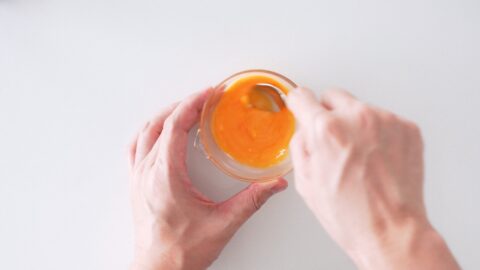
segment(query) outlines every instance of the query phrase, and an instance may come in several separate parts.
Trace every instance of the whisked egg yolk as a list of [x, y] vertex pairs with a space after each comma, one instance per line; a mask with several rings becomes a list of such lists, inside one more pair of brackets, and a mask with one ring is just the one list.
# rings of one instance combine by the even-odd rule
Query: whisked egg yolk
[[288, 155], [288, 146], [295, 129], [295, 121], [293, 116], [289, 110], [284, 106], [277, 111], [272, 111], [272, 102], [266, 95], [253, 90], [254, 86], [260, 83], [273, 85], [285, 93], [288, 93], [288, 89], [279, 82], [270, 77], [259, 75], [254, 75], [239, 79], [231, 84], [224, 92], [213, 112], [211, 123], [211, 130], [214, 138], [218, 146], [231, 157], [240, 163], [253, 167], [260, 168], [264, 168], [272, 166], [284, 160]]

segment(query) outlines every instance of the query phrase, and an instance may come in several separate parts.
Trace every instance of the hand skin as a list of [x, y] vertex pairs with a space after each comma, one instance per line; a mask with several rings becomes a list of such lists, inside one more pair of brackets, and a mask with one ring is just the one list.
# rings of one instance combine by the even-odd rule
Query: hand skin
[[299, 126], [290, 145], [294, 168], [296, 189], [328, 233], [352, 259], [359, 269], [437, 269], [460, 269], [444, 241], [428, 221], [423, 199], [423, 144], [419, 128], [411, 122], [384, 110], [370, 106], [358, 100], [345, 91], [334, 90], [325, 92], [318, 101], [311, 91], [300, 88], [293, 91], [288, 95], [287, 104], [296, 117]]
[[288, 186], [284, 178], [262, 184], [258, 183], [252, 184], [228, 200], [218, 203], [202, 195], [190, 182], [185, 161], [186, 156], [188, 132], [198, 120], [201, 109], [211, 90], [207, 89], [191, 96], [180, 103], [172, 105], [164, 110], [147, 124], [139, 134], [130, 149], [130, 172], [131, 200], [133, 211], [135, 240], [134, 259], [131, 270], [169, 270], [186, 269], [190, 270], [205, 269], [216, 259], [224, 247], [243, 223], [259, 209], [273, 194], [283, 190]]

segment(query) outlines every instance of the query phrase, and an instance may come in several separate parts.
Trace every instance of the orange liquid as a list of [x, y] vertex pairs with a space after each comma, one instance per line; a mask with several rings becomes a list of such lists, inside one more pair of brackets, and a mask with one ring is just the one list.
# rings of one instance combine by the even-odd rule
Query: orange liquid
[[255, 75], [239, 79], [227, 88], [216, 107], [213, 113], [211, 125], [211, 130], [215, 140], [219, 147], [237, 161], [241, 163], [252, 167], [263, 168], [269, 167], [280, 162], [288, 156], [288, 144], [294, 132], [295, 126], [294, 116], [284, 107], [277, 112], [259, 109], [260, 108], [266, 109], [271, 108], [271, 103], [267, 97], [252, 90], [253, 86], [259, 83], [267, 83], [276, 86], [284, 92], [288, 93], [287, 88], [275, 80], [269, 77], [259, 75]]

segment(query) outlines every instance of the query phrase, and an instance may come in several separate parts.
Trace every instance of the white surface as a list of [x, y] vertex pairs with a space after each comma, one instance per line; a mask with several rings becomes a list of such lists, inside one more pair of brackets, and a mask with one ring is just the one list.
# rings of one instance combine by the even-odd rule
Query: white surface
[[[127, 187], [126, 146], [137, 129], [163, 106], [205, 86], [215, 84], [234, 72], [250, 68], [267, 68], [283, 73], [296, 82], [320, 91], [327, 86], [338, 85], [352, 90], [358, 97], [415, 120], [422, 128], [426, 143], [426, 198], [430, 217], [437, 228], [443, 233], [464, 269], [480, 269], [478, 246], [480, 240], [479, 193], [480, 127], [480, 1], [344, 1], [247, 1], [132, 1], [0, 0], [0, 269], [125, 269], [131, 259], [132, 230]], [[241, 229], [211, 269], [218, 270], [260, 269], [354, 269], [349, 260], [331, 241], [304, 206], [291, 185], [290, 190], [274, 198]], [[243, 185], [220, 174], [196, 151], [190, 158], [192, 176], [199, 187], [214, 198], [221, 199], [237, 191]]]

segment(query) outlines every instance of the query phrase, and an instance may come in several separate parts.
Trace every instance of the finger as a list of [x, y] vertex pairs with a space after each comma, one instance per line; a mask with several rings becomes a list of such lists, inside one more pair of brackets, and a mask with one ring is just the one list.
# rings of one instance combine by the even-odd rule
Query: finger
[[314, 118], [319, 114], [323, 113], [327, 110], [320, 105], [313, 92], [307, 89], [303, 88], [297, 88], [290, 92], [287, 96], [287, 105], [290, 110], [295, 116], [300, 125], [304, 126], [308, 126], [312, 123]]
[[292, 156], [292, 161], [294, 172], [295, 185], [298, 191], [303, 181], [310, 179], [310, 174], [311, 166], [310, 162], [311, 158], [311, 154], [308, 150], [306, 141], [307, 139], [304, 132], [302, 130], [298, 130], [294, 135], [290, 143], [290, 152]]
[[128, 154], [129, 159], [130, 169], [132, 169], [133, 168], [135, 164], [135, 158], [137, 145], [138, 135], [138, 133], [132, 141], [129, 147], [129, 156]]
[[320, 99], [320, 103], [325, 107], [331, 110], [350, 108], [356, 103], [359, 101], [353, 96], [353, 95], [346, 91], [341, 89], [338, 89], [334, 88], [336, 89], [331, 89], [326, 91], [321, 95]]
[[264, 183], [255, 183], [250, 185], [246, 188], [229, 199], [220, 204], [219, 209], [224, 212], [226, 212], [235, 224], [240, 225], [242, 224], [251, 216], [273, 195], [288, 188], [288, 183], [285, 179], [281, 178], [276, 180]]
[[177, 106], [179, 102], [176, 102], [163, 109], [163, 110], [150, 121], [148, 122], [140, 133], [137, 142], [135, 160], [139, 161], [144, 159], [151, 150], [161, 133], [163, 129], [164, 123], [167, 118], [173, 111]]
[[188, 137], [188, 132], [198, 120], [203, 106], [211, 91], [211, 88], [201, 91], [190, 96], [179, 104], [165, 122], [163, 131], [157, 143], [159, 144], [159, 149], [157, 159], [163, 162], [167, 162], [167, 168], [172, 168], [186, 173], [186, 167], [185, 163]]
[[297, 130], [297, 131], [294, 135], [290, 141], [289, 147], [292, 159], [293, 166], [295, 170], [300, 169], [303, 167], [305, 167], [310, 155], [308, 151], [307, 146], [305, 140], [306, 139], [302, 131], [301, 130]]

